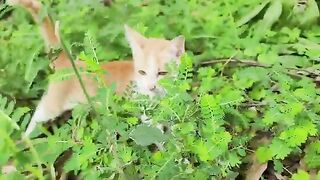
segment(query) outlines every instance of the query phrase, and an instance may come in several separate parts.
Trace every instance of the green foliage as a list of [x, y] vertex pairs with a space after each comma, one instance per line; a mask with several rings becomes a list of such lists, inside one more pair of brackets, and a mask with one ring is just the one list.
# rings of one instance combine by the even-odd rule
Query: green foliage
[[302, 170], [297, 170], [299, 171], [295, 174], [293, 174], [292, 179], [295, 180], [309, 180], [310, 179], [310, 175], [306, 172]]
[[[81, 73], [94, 74], [100, 86], [97, 95], [93, 100], [94, 107], [85, 104], [77, 106], [72, 112], [72, 117], [52, 134], [42, 127], [40, 131], [46, 135], [41, 138], [23, 139], [21, 134], [29, 120], [30, 98], [39, 99], [47, 83], [47, 78], [51, 81], [61, 81], [74, 76], [74, 72], [69, 70], [50, 73], [49, 64], [50, 55], [45, 53], [41, 37], [27, 12], [21, 8], [11, 8], [1, 4], [0, 19], [0, 93], [17, 100], [17, 104], [0, 95], [0, 150], [0, 167], [6, 165], [9, 161], [16, 166], [17, 170], [9, 175], [1, 175], [0, 178], [20, 178], [27, 174], [34, 179], [49, 179], [55, 177], [54, 164], [60, 155], [67, 150], [72, 151], [72, 157], [61, 167], [65, 173], [71, 171], [85, 179], [209, 179], [234, 179], [242, 174], [246, 160], [254, 152], [259, 162], [273, 161], [275, 171], [285, 174], [286, 163], [294, 157], [304, 161], [309, 168], [319, 169], [320, 91], [314, 81], [319, 75], [320, 40], [318, 27], [315, 22], [319, 21], [319, 9], [315, 0], [308, 0], [306, 5], [298, 5], [298, 1], [286, 0], [250, 0], [204, 1], [196, 0], [162, 1], [158, 0], [148, 1], [114, 1], [110, 7], [105, 7], [98, 1], [47, 1], [48, 10], [60, 23], [63, 38], [74, 57], [78, 57], [88, 65], [90, 71]], [[180, 67], [168, 63], [168, 74], [158, 83], [165, 88], [167, 93], [164, 97], [156, 97], [152, 99], [136, 94], [120, 96], [114, 93], [115, 85], [106, 87], [100, 78], [106, 73], [101, 70], [100, 63], [115, 59], [124, 59], [130, 57], [130, 51], [124, 37], [123, 26], [125, 22], [147, 36], [172, 38], [180, 34], [185, 35], [187, 52], [182, 56]], [[310, 175], [306, 172], [295, 168], [291, 179], [309, 179]], [[260, 145], [255, 138], [262, 134], [268, 134], [268, 141]], [[161, 124], [169, 128], [165, 133], [156, 127]], [[210, 63], [203, 63], [213, 59], [219, 59]], [[158, 148], [152, 149], [152, 144], [157, 144]], [[148, 117], [147, 121], [142, 119], [142, 115]], [[90, 113], [93, 107], [95, 113]]]
[[130, 134], [132, 138], [137, 144], [145, 146], [150, 145], [153, 143], [159, 143], [164, 141], [165, 139], [163, 133], [157, 128], [153, 127], [149, 127], [146, 125], [140, 125], [131, 132]]
[[320, 161], [319, 157], [320, 151], [320, 143], [319, 141], [315, 141], [317, 142], [310, 143], [308, 147], [307, 147], [305, 151], [306, 151], [306, 155], [305, 155], [304, 159], [308, 166], [312, 168], [316, 168], [320, 166]]

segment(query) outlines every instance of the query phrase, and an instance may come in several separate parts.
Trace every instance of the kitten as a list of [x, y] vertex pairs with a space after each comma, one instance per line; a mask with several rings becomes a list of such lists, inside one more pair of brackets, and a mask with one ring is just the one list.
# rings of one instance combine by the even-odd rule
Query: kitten
[[[178, 36], [172, 40], [168, 40], [155, 38], [146, 38], [125, 24], [125, 35], [132, 51], [133, 61], [118, 61], [108, 62], [101, 65], [102, 69], [107, 71], [107, 75], [103, 76], [107, 85], [115, 82], [117, 86], [116, 93], [122, 93], [130, 82], [133, 81], [137, 84], [137, 92], [151, 96], [163, 92], [162, 88], [157, 85], [158, 80], [166, 74], [165, 65], [174, 60], [178, 65], [180, 57], [184, 52], [184, 43], [185, 41], [183, 36]], [[75, 77], [71, 79], [58, 82], [49, 82], [48, 89], [42, 97], [28, 126], [25, 135], [29, 136], [38, 123], [52, 120], [63, 113], [64, 111], [72, 109], [76, 105], [80, 103], [85, 103], [86, 99], [79, 82], [77, 78]], [[36, 0], [9, 0], [9, 4], [17, 4], [26, 8], [31, 14], [35, 21], [39, 23], [42, 34], [46, 44], [46, 48], [49, 49], [60, 44], [60, 39], [54, 25], [47, 15], [44, 19], [40, 21], [39, 14], [42, 5]], [[67, 56], [66, 52], [61, 52], [56, 60], [52, 62], [51, 66], [57, 70], [61, 69], [72, 68], [70, 61]], [[95, 96], [97, 88], [97, 83], [86, 75], [81, 75], [90, 96]], [[85, 64], [80, 61], [76, 61], [77, 67], [85, 68]]]

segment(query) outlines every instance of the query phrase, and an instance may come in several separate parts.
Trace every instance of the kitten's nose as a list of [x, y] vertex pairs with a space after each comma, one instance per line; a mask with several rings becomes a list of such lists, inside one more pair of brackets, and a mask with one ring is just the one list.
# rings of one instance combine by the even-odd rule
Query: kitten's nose
[[154, 85], [152, 85], [148, 87], [150, 91], [154, 91], [156, 88], [156, 86]]

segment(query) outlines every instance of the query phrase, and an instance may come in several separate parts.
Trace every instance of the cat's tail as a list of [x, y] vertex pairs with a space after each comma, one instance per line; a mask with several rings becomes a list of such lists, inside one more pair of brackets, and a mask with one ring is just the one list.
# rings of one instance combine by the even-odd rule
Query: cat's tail
[[[35, 22], [39, 24], [41, 31], [42, 36], [45, 42], [46, 48], [47, 51], [60, 46], [60, 40], [58, 27], [54, 24], [48, 15], [41, 17], [42, 5], [38, 0], [7, 0], [8, 5], [19, 5], [25, 8], [29, 11], [33, 18]], [[61, 52], [56, 60], [54, 60], [50, 65], [56, 68], [68, 66], [68, 59], [65, 52]]]
[[24, 7], [30, 12], [34, 19], [40, 26], [42, 35], [45, 41], [47, 49], [48, 48], [49, 49], [60, 44], [60, 39], [57, 31], [55, 28], [55, 26], [49, 17], [50, 16], [46, 16], [42, 19], [39, 15], [42, 7], [41, 3], [37, 0], [7, 0], [8, 4], [13, 5], [19, 5]]

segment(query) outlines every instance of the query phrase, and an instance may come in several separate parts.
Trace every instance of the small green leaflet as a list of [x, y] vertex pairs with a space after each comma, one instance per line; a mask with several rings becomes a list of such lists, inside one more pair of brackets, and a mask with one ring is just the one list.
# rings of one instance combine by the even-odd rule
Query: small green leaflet
[[265, 23], [269, 26], [270, 26], [276, 22], [279, 18], [282, 12], [282, 4], [281, 0], [274, 0], [269, 7], [266, 12], [263, 18], [264, 23]]
[[236, 22], [236, 24], [238, 27], [243, 25], [250, 21], [251, 20], [259, 14], [270, 1], [271, 0], [268, 0], [257, 6], [250, 12], [246, 15], [241, 18], [241, 19]]
[[283, 164], [280, 162], [282, 161], [276, 160], [273, 161], [275, 171], [278, 173], [282, 173], [283, 171]]
[[209, 149], [207, 143], [205, 143], [205, 142], [201, 140], [202, 141], [198, 141], [194, 147], [195, 153], [200, 157], [198, 158], [202, 161], [207, 161], [211, 159], [210, 155], [209, 154]]
[[269, 147], [272, 152], [273, 156], [278, 159], [283, 159], [288, 156], [288, 155], [292, 150], [286, 143], [279, 139], [274, 139], [270, 145]]
[[316, 129], [315, 125], [311, 122], [309, 121], [305, 121], [303, 124], [303, 125], [298, 126], [289, 128], [288, 130], [283, 131], [280, 135], [280, 139], [285, 141], [289, 147], [292, 147], [299, 146], [307, 140], [309, 134], [310, 135], [312, 136], [316, 134]]
[[311, 168], [319, 168], [320, 166], [320, 141], [316, 141], [307, 146], [306, 151], [305, 149], [305, 154], [304, 158], [303, 158], [307, 165]]
[[310, 175], [306, 172], [302, 170], [298, 170], [298, 172], [292, 175], [292, 180], [310, 180]]
[[267, 161], [272, 159], [272, 153], [271, 149], [270, 149], [266, 147], [259, 147], [256, 152], [256, 156], [259, 162], [262, 163], [267, 162]]
[[49, 80], [52, 82], [60, 82], [65, 80], [69, 80], [75, 77], [75, 73], [73, 69], [61, 69], [57, 70], [52, 74], [49, 76]]
[[266, 69], [259, 67], [249, 67], [247, 68], [242, 69], [235, 71], [237, 72], [233, 74], [233, 77], [234, 85], [239, 88], [242, 89], [250, 88], [253, 84], [254, 83], [259, 81], [264, 82], [262, 81], [267, 81], [270, 79], [268, 75], [268, 71]]
[[153, 127], [145, 125], [140, 125], [130, 133], [130, 137], [138, 144], [144, 146], [150, 145], [151, 144], [165, 141], [167, 139], [165, 135], [162, 133], [160, 129]]
[[[2, 121], [2, 123], [6, 122], [4, 123], [8, 123], [9, 122], [11, 126], [15, 128], [16, 129], [20, 129], [20, 128], [17, 124], [16, 122], [15, 122], [7, 115], [1, 110], [0, 111], [0, 121]], [[1, 125], [3, 126], [3, 124]]]
[[78, 171], [76, 170], [80, 170], [81, 163], [80, 162], [80, 157], [79, 159], [80, 154], [76, 154], [74, 153], [70, 159], [66, 162], [63, 168], [64, 170], [68, 172], [69, 171], [74, 170]]
[[[15, 103], [14, 101], [9, 101], [6, 97], [2, 97], [0, 93], [0, 119], [2, 126], [3, 129], [9, 128], [7, 125], [11, 124], [10, 125], [10, 129], [12, 127], [18, 130], [20, 129], [19, 125], [15, 122], [18, 122], [22, 115], [23, 116], [29, 109], [27, 108], [20, 108], [14, 109]], [[10, 117], [11, 115], [12, 117], [12, 118]]]
[[272, 51], [268, 51], [270, 52], [262, 53], [259, 55], [258, 56], [258, 62], [263, 63], [261, 64], [272, 65], [278, 63], [280, 58], [279, 57], [277, 53], [278, 52]]

